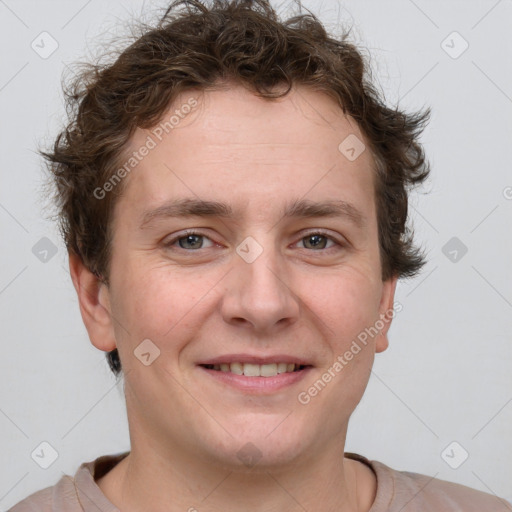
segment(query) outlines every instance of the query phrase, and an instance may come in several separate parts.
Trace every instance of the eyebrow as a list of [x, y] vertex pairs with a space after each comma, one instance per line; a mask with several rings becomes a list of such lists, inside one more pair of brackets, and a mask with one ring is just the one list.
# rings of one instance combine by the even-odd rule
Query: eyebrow
[[[235, 213], [229, 204], [215, 201], [202, 200], [194, 198], [184, 198], [171, 200], [151, 210], [144, 211], [141, 218], [140, 230], [153, 221], [168, 218], [179, 218], [195, 216], [202, 217], [217, 217], [231, 219], [235, 217]], [[286, 205], [282, 214], [282, 218], [316, 218], [337, 217], [346, 218], [359, 228], [365, 227], [366, 219], [362, 212], [353, 205], [343, 200], [329, 200], [318, 202], [302, 199], [298, 199]]]

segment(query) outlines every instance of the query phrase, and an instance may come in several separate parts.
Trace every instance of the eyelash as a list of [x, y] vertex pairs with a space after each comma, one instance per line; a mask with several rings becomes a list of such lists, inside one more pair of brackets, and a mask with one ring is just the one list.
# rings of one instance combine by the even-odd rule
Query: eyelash
[[[327, 232], [320, 229], [320, 230], [311, 231], [303, 236], [299, 241], [301, 241], [305, 238], [315, 235], [319, 235], [335, 243], [338, 247], [333, 246], [333, 247], [316, 250], [304, 248], [306, 250], [314, 252], [329, 252], [333, 249], [338, 250], [346, 246], [345, 245], [333, 237]], [[198, 236], [210, 239], [213, 242], [207, 235], [198, 231], [192, 230], [187, 230], [187, 231], [172, 239], [164, 244], [164, 247], [169, 249], [180, 240], [188, 237], [189, 236]], [[180, 247], [178, 249], [182, 251], [191, 252], [198, 252], [204, 248], [198, 249], [184, 249]]]

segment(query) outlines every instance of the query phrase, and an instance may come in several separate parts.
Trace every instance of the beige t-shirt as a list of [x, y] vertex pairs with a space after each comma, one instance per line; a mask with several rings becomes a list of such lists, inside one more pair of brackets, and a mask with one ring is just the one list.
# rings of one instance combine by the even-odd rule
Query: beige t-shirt
[[[345, 453], [345, 457], [363, 462], [373, 470], [377, 479], [377, 488], [375, 500], [369, 512], [512, 512], [512, 505], [496, 496], [472, 489], [468, 487], [416, 473], [394, 470], [382, 463], [369, 460], [365, 457], [354, 453]], [[130, 452], [125, 452], [120, 454], [101, 456], [91, 462], [83, 463], [76, 472], [74, 479], [68, 475], [64, 475], [55, 485], [36, 492], [14, 506], [9, 512], [121, 512], [107, 499], [95, 481], [104, 475]]]

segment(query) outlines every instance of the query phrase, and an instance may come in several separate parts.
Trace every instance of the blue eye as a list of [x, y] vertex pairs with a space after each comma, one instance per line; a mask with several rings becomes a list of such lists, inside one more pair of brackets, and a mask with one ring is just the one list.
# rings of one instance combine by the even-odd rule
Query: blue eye
[[314, 249], [326, 249], [325, 244], [329, 241], [336, 243], [333, 239], [325, 235], [324, 233], [320, 232], [317, 232], [309, 234], [301, 239], [301, 241], [308, 240], [315, 240], [312, 244]]
[[[214, 243], [210, 238], [203, 233], [187, 229], [186, 233], [172, 239], [168, 242], [164, 243], [164, 247], [169, 249], [174, 248], [181, 249], [185, 251], [191, 252], [212, 247]], [[326, 252], [332, 249], [340, 249], [345, 245], [339, 242], [328, 233], [321, 231], [314, 231], [299, 239], [296, 243], [305, 242], [306, 246], [309, 242], [310, 247], [301, 247], [317, 252]], [[211, 244], [205, 247], [203, 242], [207, 239]], [[331, 247], [326, 247], [327, 243], [331, 241]]]
[[[187, 231], [186, 235], [175, 238], [168, 243], [165, 244], [166, 247], [171, 247], [177, 243], [179, 244], [179, 248], [186, 250], [195, 250], [204, 248], [201, 240], [210, 239], [205, 235], [199, 233], [191, 231]], [[185, 245], [190, 244], [188, 247]]]

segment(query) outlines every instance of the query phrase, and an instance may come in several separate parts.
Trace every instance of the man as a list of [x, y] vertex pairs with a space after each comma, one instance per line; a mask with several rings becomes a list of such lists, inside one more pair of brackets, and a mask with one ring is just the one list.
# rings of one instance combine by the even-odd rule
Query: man
[[423, 475], [396, 471], [380, 462], [344, 452], [348, 422], [367, 385], [375, 355], [388, 347], [387, 333], [398, 304], [393, 301], [397, 279], [417, 274], [424, 260], [405, 232], [408, 188], [425, 180], [429, 170], [418, 137], [429, 113], [412, 115], [386, 108], [364, 76], [365, 64], [353, 45], [329, 38], [314, 18], [303, 18], [288, 26], [280, 23], [268, 3], [217, 2], [211, 7], [188, 1], [189, 11], [170, 19], [177, 5], [170, 7], [160, 24], [126, 49], [112, 66], [80, 75], [68, 100], [76, 107], [70, 124], [47, 157], [57, 184], [62, 226], [83, 320], [93, 346], [107, 353], [113, 372], [124, 375], [131, 451], [82, 464], [73, 480], [66, 475], [53, 487], [39, 491], [11, 509], [16, 512], [32, 510], [213, 511], [474, 511], [511, 510], [495, 496]]

